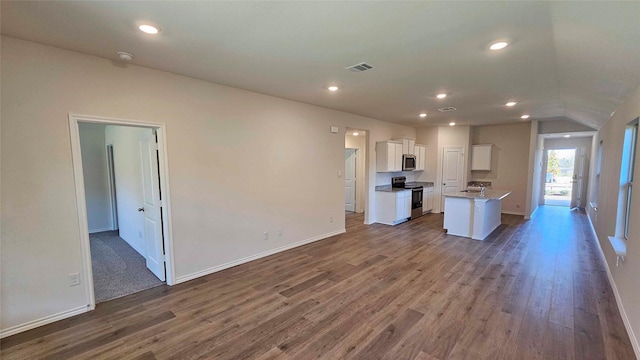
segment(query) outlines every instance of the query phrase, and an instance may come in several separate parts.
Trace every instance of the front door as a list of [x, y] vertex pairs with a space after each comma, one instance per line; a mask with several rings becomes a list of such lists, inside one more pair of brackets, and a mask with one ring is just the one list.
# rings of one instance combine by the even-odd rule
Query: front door
[[445, 146], [443, 149], [442, 172], [441, 211], [444, 212], [444, 194], [458, 192], [462, 190], [463, 184], [464, 156], [464, 146]]
[[581, 203], [581, 199], [583, 187], [584, 174], [585, 152], [584, 148], [575, 148], [574, 167], [573, 172], [572, 187], [570, 208], [576, 208], [580, 207]]
[[345, 149], [345, 170], [344, 174], [345, 184], [345, 211], [355, 211], [356, 209], [355, 203], [356, 199], [356, 149]]
[[139, 138], [139, 143], [141, 158], [143, 194], [143, 205], [138, 209], [144, 214], [144, 234], [146, 258], [146, 265], [149, 270], [161, 280], [165, 281], [165, 270], [164, 251], [162, 227], [160, 190], [159, 183], [158, 160], [157, 145], [155, 133], [150, 131], [145, 133]]

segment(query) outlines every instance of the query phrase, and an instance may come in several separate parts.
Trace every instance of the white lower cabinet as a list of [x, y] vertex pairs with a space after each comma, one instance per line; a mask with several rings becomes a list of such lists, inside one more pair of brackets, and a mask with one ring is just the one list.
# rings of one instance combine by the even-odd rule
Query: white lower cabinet
[[433, 204], [434, 198], [433, 187], [426, 187], [424, 188], [423, 199], [423, 213], [429, 212], [433, 211]]
[[376, 222], [389, 225], [394, 225], [406, 221], [411, 215], [411, 210], [412, 190], [402, 190], [404, 191], [392, 192], [376, 191]]

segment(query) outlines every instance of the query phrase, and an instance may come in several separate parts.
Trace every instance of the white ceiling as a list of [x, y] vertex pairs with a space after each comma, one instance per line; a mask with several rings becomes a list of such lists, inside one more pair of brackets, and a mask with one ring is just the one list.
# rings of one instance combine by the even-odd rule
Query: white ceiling
[[[450, 120], [462, 125], [496, 124], [523, 121], [518, 117], [526, 112], [536, 119], [567, 118], [597, 129], [640, 83], [640, 2], [545, 2], [541, 1], [487, 2], [307, 2], [61, 1], [1, 1], [1, 34], [117, 60], [118, 50], [135, 54], [134, 64], [172, 72], [231, 86], [416, 127], [447, 124]], [[141, 22], [157, 23], [162, 29], [159, 35], [149, 37], [136, 29]], [[364, 61], [374, 65], [375, 69], [362, 73], [349, 72], [343, 68]], [[507, 39], [512, 45], [501, 51], [488, 51], [487, 46], [496, 39]], [[335, 83], [343, 88], [336, 93], [329, 93], [324, 87]], [[436, 109], [446, 106], [457, 107], [454, 113], [439, 113]], [[442, 90], [450, 94], [445, 100], [438, 100], [433, 96]], [[503, 104], [510, 100], [518, 100], [516, 107], [506, 108]], [[424, 110], [430, 115], [425, 120], [416, 115]]]

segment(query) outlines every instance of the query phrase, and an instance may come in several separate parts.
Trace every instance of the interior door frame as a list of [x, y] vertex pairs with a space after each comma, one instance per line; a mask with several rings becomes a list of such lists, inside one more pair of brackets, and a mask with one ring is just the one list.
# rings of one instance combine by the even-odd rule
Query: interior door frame
[[156, 129], [158, 141], [158, 151], [160, 186], [163, 197], [162, 211], [163, 223], [162, 227], [165, 255], [166, 285], [175, 285], [175, 274], [172, 229], [170, 184], [169, 179], [166, 135], [166, 124], [139, 120], [121, 119], [68, 113], [74, 178], [78, 216], [78, 222], [82, 257], [83, 277], [86, 284], [85, 293], [89, 310], [95, 309], [95, 300], [89, 234], [84, 181], [80, 142], [79, 123], [94, 123], [106, 125], [112, 125], [142, 127]]
[[[353, 203], [353, 208], [354, 208], [353, 212], [357, 212], [358, 208], [357, 204], [358, 198], [358, 173], [358, 148], [351, 148], [347, 147], [346, 146], [345, 151], [349, 150], [353, 150], [354, 162], [354, 177], [355, 179], [353, 183], [354, 183], [353, 190], [354, 194]], [[346, 176], [346, 166], [345, 168], [345, 178]], [[346, 156], [345, 158], [345, 164], [346, 162]]]

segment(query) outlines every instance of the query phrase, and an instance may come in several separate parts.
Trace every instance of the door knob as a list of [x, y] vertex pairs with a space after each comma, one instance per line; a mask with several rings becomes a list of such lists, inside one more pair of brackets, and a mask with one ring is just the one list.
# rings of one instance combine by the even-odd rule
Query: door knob
[[142, 208], [138, 208], [138, 212], [144, 212], [145, 211], [144, 207], [140, 207]]

